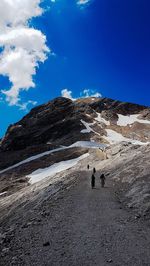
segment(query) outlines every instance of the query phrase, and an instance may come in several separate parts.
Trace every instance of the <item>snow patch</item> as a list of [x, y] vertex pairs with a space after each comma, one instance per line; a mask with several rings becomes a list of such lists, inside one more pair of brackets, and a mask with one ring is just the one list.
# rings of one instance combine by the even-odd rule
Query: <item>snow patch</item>
[[81, 130], [81, 133], [87, 133], [94, 132], [94, 131], [90, 126], [94, 125], [95, 123], [96, 122], [90, 123], [88, 123], [83, 120], [80, 120], [85, 127], [86, 129]]
[[143, 142], [136, 140], [135, 140], [128, 138], [125, 137], [121, 134], [115, 131], [110, 129], [106, 129], [107, 133], [107, 138], [105, 135], [104, 138], [108, 141], [110, 142], [108, 143], [115, 144], [123, 141], [125, 142], [129, 142], [135, 145], [146, 145], [150, 143], [148, 142]]
[[95, 124], [96, 124], [96, 122], [90, 123], [85, 122], [84, 120], [79, 120], [83, 123], [82, 124], [87, 128], [80, 131], [82, 133], [88, 133], [92, 132], [99, 136], [101, 135], [90, 127], [91, 126]]
[[108, 145], [100, 143], [99, 143], [92, 141], [79, 141], [75, 143], [70, 146], [71, 147], [77, 147], [92, 148], [102, 148], [102, 149], [106, 147]]
[[85, 115], [91, 118], [91, 115], [87, 114]]
[[117, 123], [118, 126], [124, 126], [131, 125], [135, 122], [146, 124], [150, 124], [150, 121], [142, 119], [140, 119], [138, 118], [139, 114], [137, 114], [125, 116], [121, 114], [118, 114], [118, 118], [119, 116]]
[[0, 196], [2, 196], [8, 193], [7, 192], [7, 191], [0, 193]]
[[30, 184], [33, 184], [42, 180], [47, 177], [50, 177], [58, 173], [66, 170], [73, 167], [74, 166], [81, 160], [89, 156], [89, 153], [87, 153], [77, 158], [65, 161], [62, 161], [58, 163], [56, 163], [49, 167], [43, 169], [39, 169], [33, 172], [29, 175], [26, 177], [30, 178]]
[[95, 118], [95, 120], [101, 123], [105, 123], [104, 124], [109, 126], [110, 124], [110, 122], [106, 120], [103, 118], [102, 119], [101, 113], [95, 113], [97, 114], [97, 118]]

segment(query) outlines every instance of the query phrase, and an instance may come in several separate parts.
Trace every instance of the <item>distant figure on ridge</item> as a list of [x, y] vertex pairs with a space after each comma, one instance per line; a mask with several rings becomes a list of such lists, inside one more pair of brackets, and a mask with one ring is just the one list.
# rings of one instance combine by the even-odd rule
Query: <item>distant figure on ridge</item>
[[104, 174], [101, 174], [100, 179], [101, 183], [101, 187], [104, 187], [105, 183], [105, 181], [106, 179]]
[[89, 169], [89, 163], [87, 166], [87, 169]]
[[91, 188], [93, 189], [95, 186], [95, 178], [94, 174], [92, 174], [91, 179]]
[[95, 166], [93, 169], [93, 172], [95, 175], [96, 171]]

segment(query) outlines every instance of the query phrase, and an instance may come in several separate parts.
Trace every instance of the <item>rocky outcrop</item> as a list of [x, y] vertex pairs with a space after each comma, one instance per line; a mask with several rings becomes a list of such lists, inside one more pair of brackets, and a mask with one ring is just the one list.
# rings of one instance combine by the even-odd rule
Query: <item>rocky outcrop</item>
[[[61, 136], [66, 134], [65, 128], [74, 129], [74, 124], [70, 116], [74, 109], [74, 107], [71, 100], [64, 98], [58, 98], [41, 106], [32, 109], [30, 113], [23, 118], [22, 120], [15, 124], [10, 126], [7, 131], [5, 136], [2, 141], [1, 146], [2, 150], [17, 150], [26, 148], [28, 146], [36, 145], [44, 143], [48, 141], [53, 141], [60, 138]], [[70, 123], [67, 121], [70, 120]], [[76, 122], [77, 124], [77, 119]]]
[[116, 124], [118, 119], [118, 116], [116, 112], [112, 110], [105, 110], [101, 112], [102, 118], [106, 119], [106, 120], [111, 122], [111, 124]]
[[66, 143], [67, 144], [71, 144], [71, 142], [75, 141], [77, 132], [80, 132], [81, 126], [80, 119], [83, 118], [83, 114], [82, 110], [79, 111], [71, 100], [64, 98], [58, 98], [44, 105], [35, 108], [19, 122], [9, 127], [4, 138], [3, 139], [1, 144], [1, 148], [3, 151], [10, 150], [10, 151], [24, 149], [29, 146], [44, 144], [48, 142], [54, 143], [57, 145]]
[[94, 102], [94, 101], [89, 105], [98, 112], [106, 111], [113, 112], [117, 114], [118, 113], [123, 115], [134, 114], [138, 113], [146, 109], [147, 109], [147, 107], [136, 104], [126, 102], [122, 102], [114, 100], [107, 98], [100, 98], [99, 101]]
[[150, 120], [150, 109], [144, 109], [139, 116], [140, 119], [143, 119]]

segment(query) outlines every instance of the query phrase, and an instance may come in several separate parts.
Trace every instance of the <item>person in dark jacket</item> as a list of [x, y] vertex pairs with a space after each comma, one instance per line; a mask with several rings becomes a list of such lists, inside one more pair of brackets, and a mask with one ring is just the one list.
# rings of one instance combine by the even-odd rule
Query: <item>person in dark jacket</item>
[[101, 174], [100, 179], [101, 183], [101, 187], [104, 187], [105, 183], [105, 181], [106, 179], [104, 174]]
[[92, 174], [91, 179], [91, 188], [93, 189], [95, 186], [95, 178], [94, 174]]
[[93, 172], [95, 175], [96, 171], [95, 166], [93, 169]]
[[89, 163], [87, 166], [87, 169], [89, 169]]

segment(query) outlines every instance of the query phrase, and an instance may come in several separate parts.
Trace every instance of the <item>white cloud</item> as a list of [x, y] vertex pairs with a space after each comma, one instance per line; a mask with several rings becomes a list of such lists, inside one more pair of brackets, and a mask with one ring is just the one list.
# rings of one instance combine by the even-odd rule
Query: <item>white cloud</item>
[[8, 26], [14, 27], [19, 25], [26, 25], [29, 19], [33, 18], [31, 17], [36, 17], [42, 14], [43, 11], [41, 7], [40, 9], [40, 4], [41, 0], [1, 0], [0, 3], [0, 28], [3, 30], [7, 29]]
[[[8, 76], [10, 83], [11, 81], [12, 87], [8, 90], [2, 90], [2, 92], [6, 97], [6, 101], [11, 105], [17, 105], [21, 107], [20, 98], [20, 92], [24, 90], [26, 91], [30, 89], [36, 87], [32, 77], [36, 74], [36, 69], [40, 62], [44, 62], [46, 60], [49, 50], [46, 44], [46, 36], [40, 31], [30, 27], [28, 23], [31, 18], [41, 15], [43, 11], [40, 6], [41, 0], [0, 0], [0, 45], [3, 49], [0, 55], [0, 75]], [[23, 105], [28, 105], [28, 102]]]
[[90, 97], [102, 97], [102, 95], [98, 92], [94, 91], [96, 90], [85, 89], [80, 93], [81, 97], [87, 98]]
[[78, 0], [77, 3], [78, 5], [82, 6], [86, 4], [90, 3], [91, 0]]
[[18, 106], [20, 110], [25, 110], [26, 112], [29, 111], [28, 108], [28, 106], [34, 106], [38, 103], [36, 101], [32, 101], [30, 100], [26, 102], [21, 104], [18, 103], [17, 106]]
[[63, 89], [61, 92], [61, 96], [67, 98], [72, 99], [70, 100], [75, 100], [72, 96], [72, 91], [67, 89]]
[[[100, 93], [93, 90], [88, 89], [84, 89], [81, 93], [80, 91], [80, 96], [83, 98], [94, 97], [99, 98], [97, 97], [102, 97], [102, 95]], [[76, 99], [72, 97], [72, 91], [67, 89], [63, 89], [61, 92], [61, 96], [67, 98], [71, 99], [72, 100], [76, 100]]]

